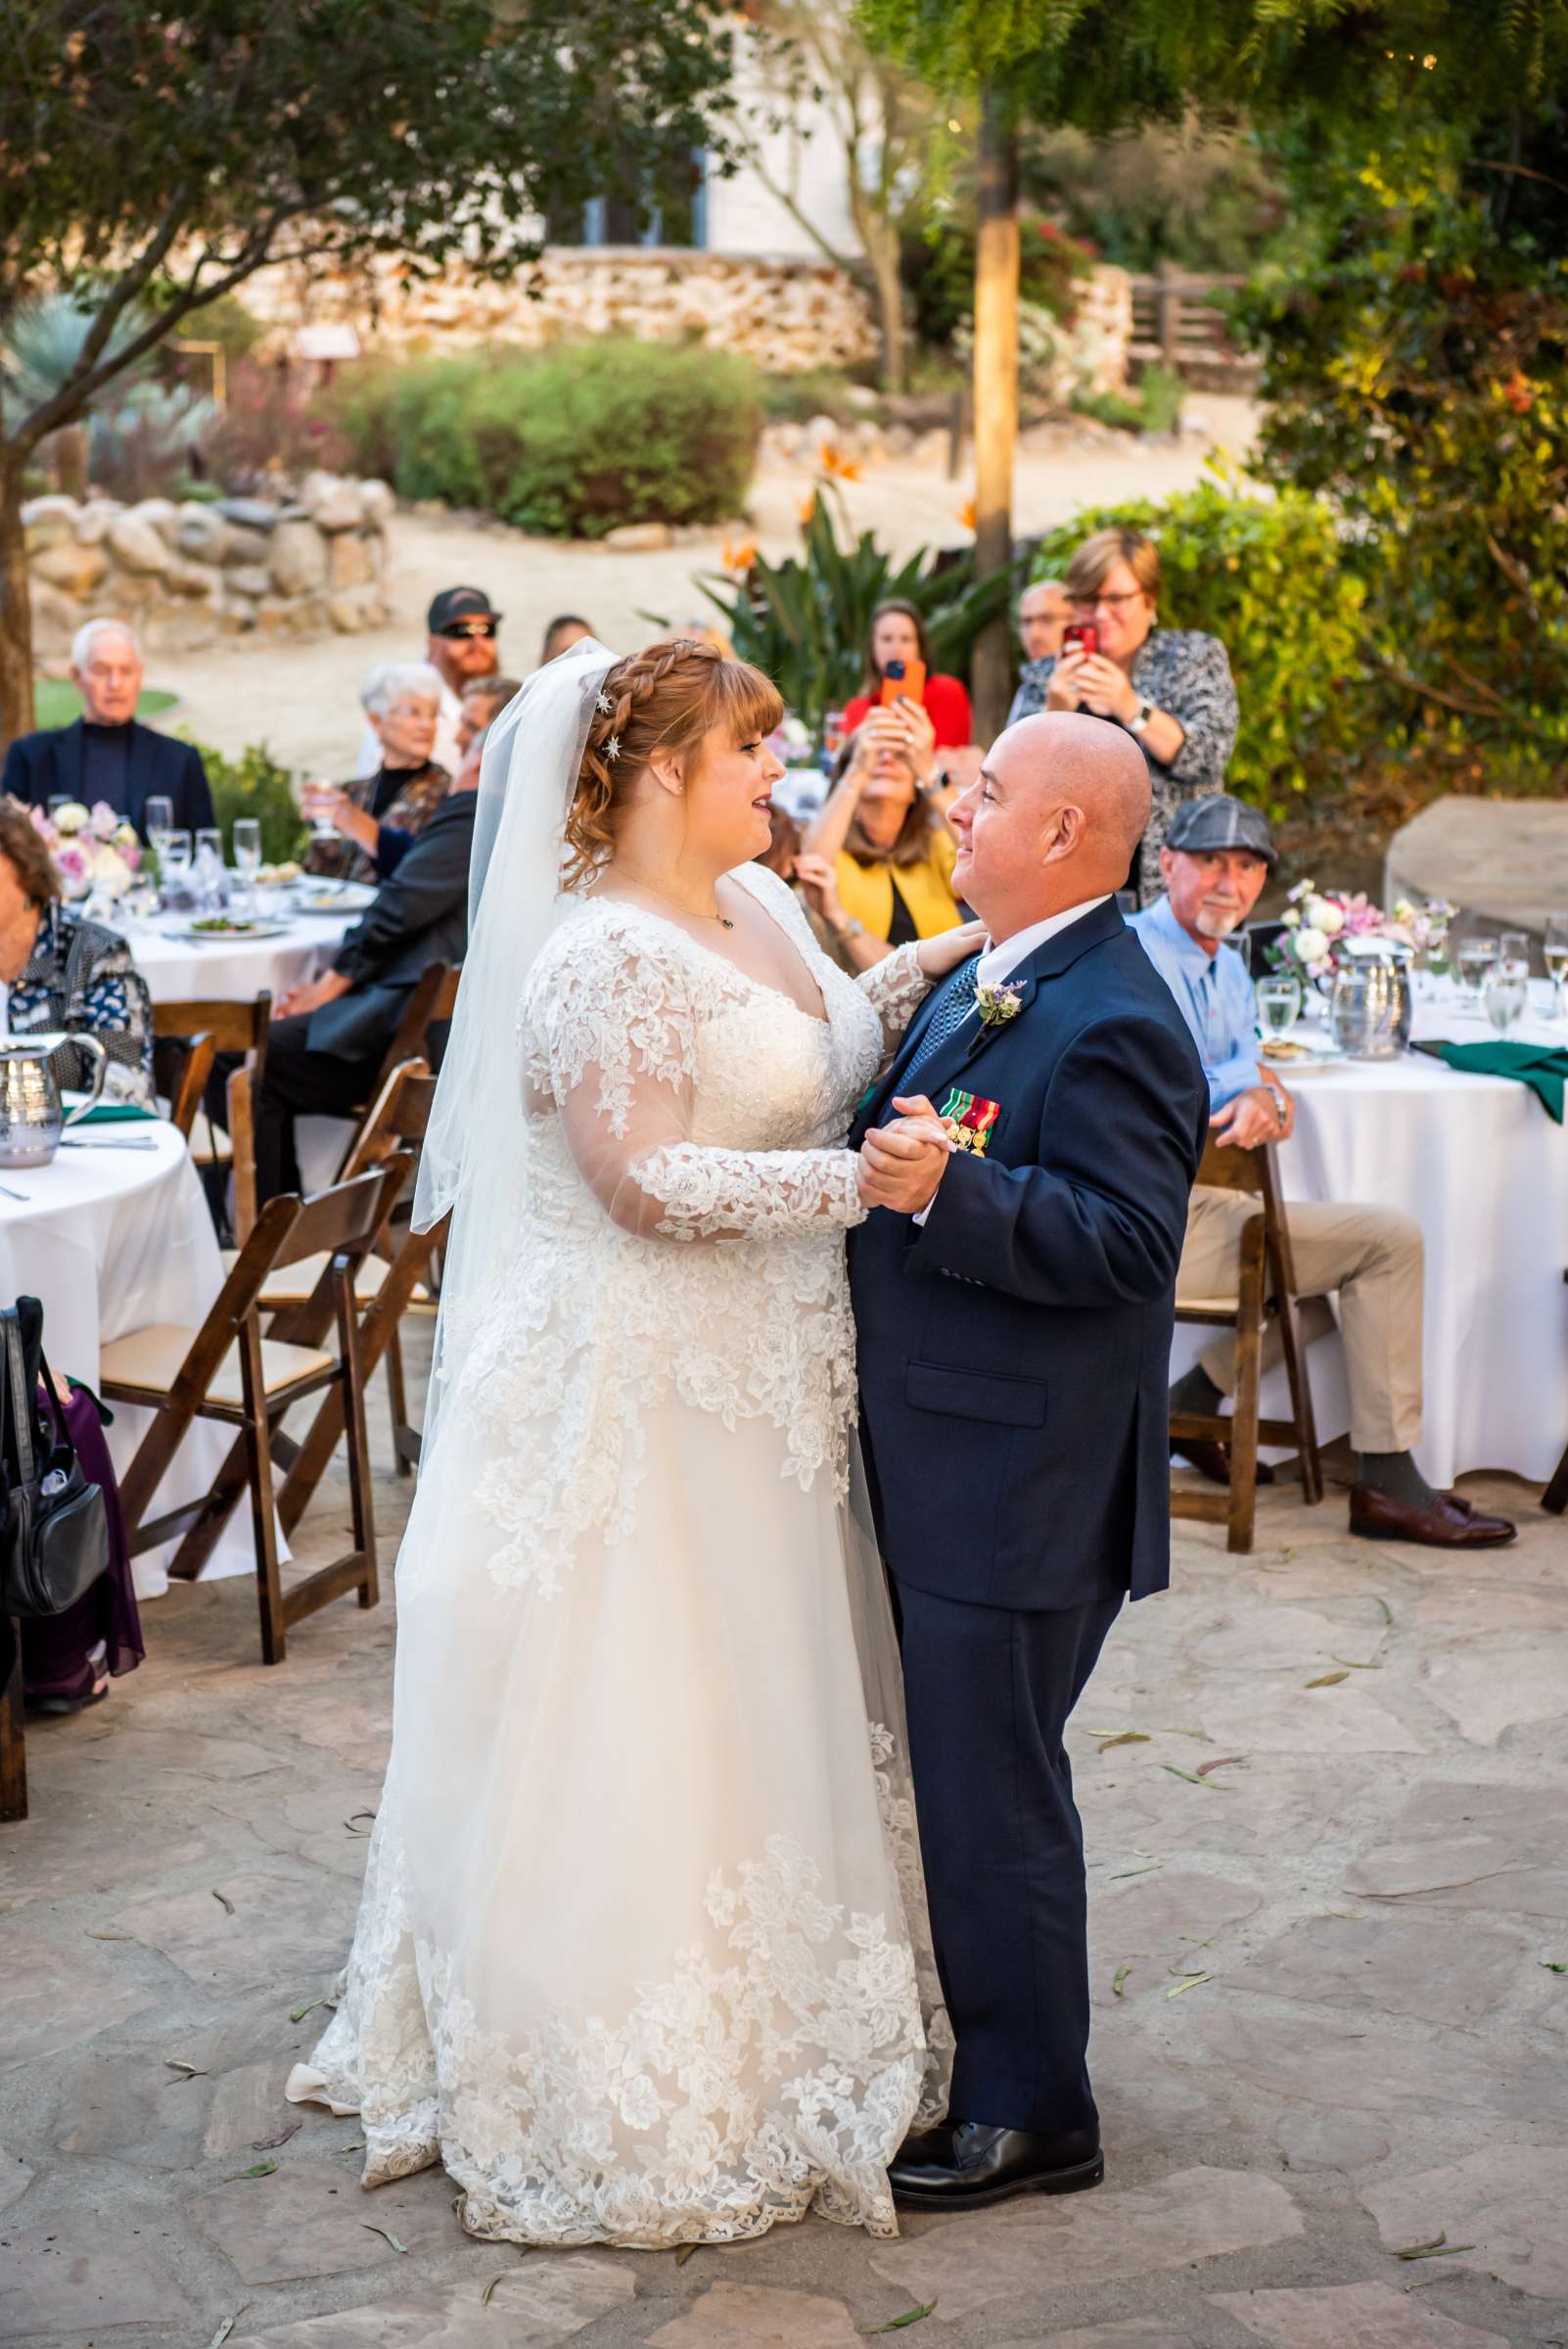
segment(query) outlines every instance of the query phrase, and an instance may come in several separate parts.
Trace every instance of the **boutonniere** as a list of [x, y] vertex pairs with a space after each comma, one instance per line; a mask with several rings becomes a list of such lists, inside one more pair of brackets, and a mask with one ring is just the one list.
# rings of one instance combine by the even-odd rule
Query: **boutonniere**
[[1020, 989], [1015, 985], [1004, 984], [995, 986], [983, 984], [977, 987], [975, 1000], [977, 1012], [983, 1028], [989, 1029], [1003, 1026], [1017, 1015], [1021, 1007]]

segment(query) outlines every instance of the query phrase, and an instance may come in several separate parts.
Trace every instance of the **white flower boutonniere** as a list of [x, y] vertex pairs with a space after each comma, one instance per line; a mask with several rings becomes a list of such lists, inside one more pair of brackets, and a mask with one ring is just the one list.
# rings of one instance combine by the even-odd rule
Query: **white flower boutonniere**
[[976, 1007], [983, 1028], [989, 1029], [1004, 1025], [1015, 1017], [1021, 1008], [1020, 990], [1017, 986], [1005, 984], [994, 986], [983, 984], [976, 989]]

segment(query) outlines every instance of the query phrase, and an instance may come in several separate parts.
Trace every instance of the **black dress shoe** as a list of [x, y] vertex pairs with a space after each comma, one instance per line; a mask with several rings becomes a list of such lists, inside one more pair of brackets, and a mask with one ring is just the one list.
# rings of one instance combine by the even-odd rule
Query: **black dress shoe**
[[[1196, 1439], [1173, 1440], [1170, 1449], [1176, 1456], [1185, 1461], [1209, 1481], [1227, 1488], [1230, 1482], [1231, 1449], [1229, 1445], [1216, 1440]], [[1271, 1485], [1276, 1481], [1274, 1467], [1261, 1458], [1257, 1461], [1255, 1482], [1259, 1485]]]
[[1104, 2160], [1097, 2127], [1051, 2133], [1023, 2132], [967, 2121], [949, 2121], [907, 2138], [888, 2172], [896, 2205], [908, 2209], [952, 2210], [982, 2208], [1024, 2193], [1067, 2193], [1090, 2188], [1104, 2180]]

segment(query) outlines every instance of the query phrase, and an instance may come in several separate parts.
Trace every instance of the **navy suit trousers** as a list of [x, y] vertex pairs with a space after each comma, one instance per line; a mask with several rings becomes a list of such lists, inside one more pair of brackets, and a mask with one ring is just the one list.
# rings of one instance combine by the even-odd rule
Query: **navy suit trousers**
[[911, 1759], [936, 1957], [957, 2044], [950, 2108], [955, 2118], [1032, 2132], [1091, 2127], [1097, 2118], [1086, 2068], [1089, 2013], [1083, 1834], [1062, 1734], [1122, 1603], [1119, 1595], [1057, 1611], [1006, 1609], [954, 1601], [897, 1584]]

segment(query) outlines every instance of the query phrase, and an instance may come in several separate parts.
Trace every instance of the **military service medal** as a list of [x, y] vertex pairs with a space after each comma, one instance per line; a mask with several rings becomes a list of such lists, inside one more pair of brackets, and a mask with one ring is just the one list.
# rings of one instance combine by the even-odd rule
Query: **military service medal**
[[978, 1156], [984, 1156], [1000, 1112], [1000, 1104], [955, 1087], [938, 1112], [948, 1137], [957, 1148]]

